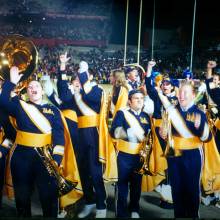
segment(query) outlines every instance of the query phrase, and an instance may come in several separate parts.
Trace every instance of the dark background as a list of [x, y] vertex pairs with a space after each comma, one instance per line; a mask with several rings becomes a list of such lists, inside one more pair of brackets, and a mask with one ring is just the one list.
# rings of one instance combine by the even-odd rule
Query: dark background
[[[160, 28], [171, 29], [177, 29], [181, 30], [182, 34], [185, 35], [186, 40], [190, 43], [192, 34], [193, 14], [194, 6], [194, 0], [155, 0], [155, 30]], [[213, 38], [219, 38], [220, 28], [219, 19], [219, 15], [220, 11], [218, 6], [219, 0], [197, 0], [197, 4], [195, 26], [195, 43], [199, 44], [199, 40], [203, 40], [206, 38], [212, 39]], [[112, 17], [113, 32], [111, 38], [111, 43], [119, 43], [123, 45], [124, 41], [125, 21], [127, 0], [114, 0], [113, 4]], [[139, 15], [140, 5], [140, 0], [129, 0], [129, 7], [128, 44], [137, 44], [138, 34]], [[142, 25], [142, 36], [146, 29], [147, 28], [152, 28], [153, 18], [153, 10], [154, 0], [143, 0]]]

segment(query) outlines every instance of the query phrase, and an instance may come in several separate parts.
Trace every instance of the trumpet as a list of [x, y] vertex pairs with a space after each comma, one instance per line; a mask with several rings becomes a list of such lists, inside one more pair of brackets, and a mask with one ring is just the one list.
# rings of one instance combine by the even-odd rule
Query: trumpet
[[140, 157], [140, 162], [142, 163], [142, 167], [140, 169], [137, 173], [141, 174], [142, 175], [148, 175], [152, 176], [154, 175], [150, 170], [149, 161], [150, 163], [150, 157], [152, 150], [152, 146], [153, 142], [152, 138], [151, 131], [149, 130], [147, 135], [144, 140], [142, 144], [143, 144], [143, 146], [139, 153]]
[[162, 132], [166, 134], [167, 134], [167, 143], [164, 154], [163, 155], [163, 156], [168, 157], [172, 157], [176, 156], [176, 154], [174, 146], [174, 142], [172, 136], [172, 130], [171, 121], [170, 119], [167, 111], [162, 109], [162, 126], [161, 124]]
[[112, 122], [113, 119], [109, 116], [112, 114], [111, 109], [112, 95], [109, 91], [107, 103], [106, 114], [106, 122], [108, 126], [108, 129], [110, 129]]
[[217, 113], [215, 113], [214, 114], [213, 109], [217, 107], [216, 106], [215, 104], [208, 104], [207, 109], [206, 109], [205, 105], [203, 105], [199, 104], [198, 106], [206, 115], [210, 130], [211, 130], [214, 135], [215, 135], [216, 132], [215, 127], [215, 122], [217, 119], [218, 118]]
[[41, 159], [50, 176], [54, 176], [57, 181], [58, 186], [58, 190], [59, 196], [60, 197], [68, 193], [73, 190], [77, 186], [78, 182], [77, 181], [73, 182], [67, 179], [62, 175], [58, 166], [53, 159], [50, 153], [49, 148], [50, 147], [34, 147], [35, 150]]

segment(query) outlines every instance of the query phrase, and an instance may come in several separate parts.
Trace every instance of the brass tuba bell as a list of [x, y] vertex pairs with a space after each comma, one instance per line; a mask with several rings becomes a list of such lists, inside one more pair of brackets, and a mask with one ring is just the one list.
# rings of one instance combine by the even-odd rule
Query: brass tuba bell
[[37, 66], [38, 60], [38, 53], [36, 48], [32, 41], [28, 40], [28, 39], [21, 35], [9, 35], [4, 38], [0, 46], [0, 77], [4, 80], [5, 80], [10, 78], [10, 69], [13, 65], [14, 66], [18, 67], [20, 75], [21, 74], [23, 74], [19, 82], [22, 82], [28, 79], [35, 70]]

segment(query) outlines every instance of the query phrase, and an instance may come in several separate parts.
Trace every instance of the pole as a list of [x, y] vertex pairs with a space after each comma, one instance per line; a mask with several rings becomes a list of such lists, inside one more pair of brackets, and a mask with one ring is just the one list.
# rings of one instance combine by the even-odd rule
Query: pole
[[125, 36], [124, 51], [124, 65], [126, 65], [126, 60], [127, 46], [127, 36], [128, 22], [128, 14], [129, 4], [129, 0], [127, 0], [126, 15], [126, 21], [125, 32]]
[[155, 59], [154, 58], [154, 42], [155, 28], [155, 5], [156, 7], [155, 1], [157, 0], [154, 0], [153, 13], [153, 18], [152, 33], [152, 47], [151, 56], [151, 60]]
[[142, 0], [140, 0], [140, 4], [139, 19], [139, 26], [138, 41], [138, 49], [137, 53], [138, 51], [137, 56], [137, 64], [139, 64], [140, 58], [140, 44], [141, 32], [142, 18]]
[[194, 2], [194, 10], [193, 21], [192, 36], [191, 51], [190, 67], [190, 69], [191, 73], [192, 72], [192, 68], [193, 58], [193, 54], [194, 42], [194, 38], [195, 24], [196, 9], [196, 0]]

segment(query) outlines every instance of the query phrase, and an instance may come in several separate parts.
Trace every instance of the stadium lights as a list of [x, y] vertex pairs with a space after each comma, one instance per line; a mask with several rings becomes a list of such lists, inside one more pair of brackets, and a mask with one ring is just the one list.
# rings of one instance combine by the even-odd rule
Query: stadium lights
[[8, 65], [9, 64], [8, 60], [2, 60], [2, 64], [4, 65]]

